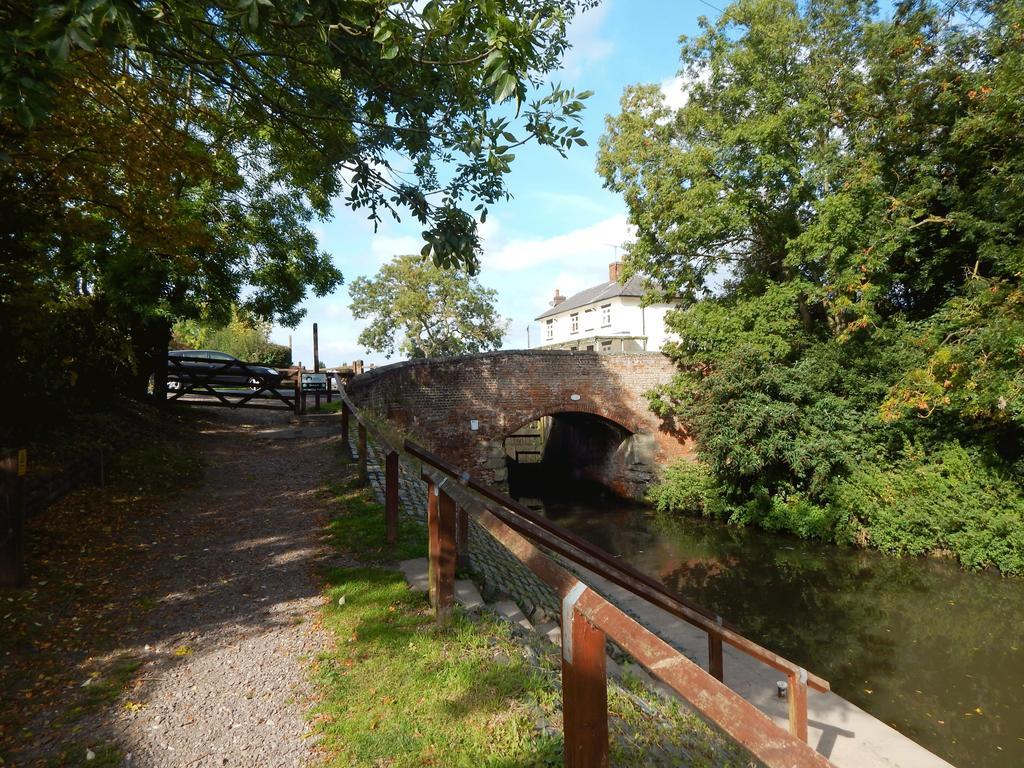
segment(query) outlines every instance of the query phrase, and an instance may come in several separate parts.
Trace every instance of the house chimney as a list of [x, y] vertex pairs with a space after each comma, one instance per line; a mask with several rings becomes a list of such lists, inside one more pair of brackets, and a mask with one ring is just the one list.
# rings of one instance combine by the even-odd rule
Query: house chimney
[[622, 261], [617, 261], [609, 264], [609, 282], [614, 283], [618, 282], [621, 275], [622, 265]]
[[566, 297], [560, 295], [559, 289], [556, 288], [555, 294], [551, 304], [553, 307], [557, 307], [566, 300]]

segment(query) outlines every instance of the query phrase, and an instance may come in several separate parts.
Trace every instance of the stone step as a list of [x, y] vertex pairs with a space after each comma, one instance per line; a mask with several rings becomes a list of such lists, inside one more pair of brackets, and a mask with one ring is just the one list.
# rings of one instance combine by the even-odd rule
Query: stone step
[[401, 561], [398, 565], [411, 589], [422, 592], [427, 592], [429, 589], [428, 558], [424, 557]]
[[[411, 589], [421, 592], [427, 592], [429, 587], [428, 558], [417, 558], [399, 562], [399, 567]], [[455, 601], [468, 610], [483, 608], [484, 602], [477, 588], [471, 580], [457, 579], [455, 583]]]
[[556, 622], [545, 622], [536, 626], [537, 633], [544, 637], [557, 646], [561, 646], [561, 628]]
[[494, 603], [492, 607], [495, 612], [510, 622], [519, 626], [529, 631], [533, 631], [533, 626], [523, 613], [519, 607], [514, 601], [506, 599]]

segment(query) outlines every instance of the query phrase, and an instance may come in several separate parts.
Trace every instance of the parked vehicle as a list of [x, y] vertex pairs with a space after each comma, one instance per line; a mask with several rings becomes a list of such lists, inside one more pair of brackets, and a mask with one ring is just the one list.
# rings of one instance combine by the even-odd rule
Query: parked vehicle
[[208, 381], [212, 384], [229, 385], [245, 385], [254, 390], [280, 386], [284, 374], [276, 369], [262, 365], [243, 362], [226, 353], [212, 350], [171, 350], [168, 354], [167, 390], [172, 391], [179, 391], [183, 385], [196, 380]]

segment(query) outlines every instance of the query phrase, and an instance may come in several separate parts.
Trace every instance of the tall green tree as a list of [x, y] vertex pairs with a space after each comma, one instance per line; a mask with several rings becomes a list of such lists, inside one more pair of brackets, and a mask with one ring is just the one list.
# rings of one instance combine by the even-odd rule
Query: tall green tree
[[224, 324], [235, 304], [253, 318], [291, 325], [299, 320], [307, 291], [323, 296], [341, 283], [341, 275], [318, 245], [311, 225], [339, 204], [366, 211], [372, 221], [409, 215], [423, 225], [424, 253], [440, 264], [475, 270], [479, 248], [476, 226], [491, 204], [508, 196], [505, 181], [518, 145], [532, 140], [563, 153], [582, 140], [576, 123], [587, 94], [542, 86], [566, 50], [565, 25], [593, 0], [547, 0], [388, 2], [381, 0], [320, 0], [299, 4], [262, 0], [229, 5], [189, 0], [158, 4], [128, 0], [13, 1], [0, 10], [0, 271], [0, 355], [16, 369], [3, 383], [17, 413], [30, 401], [143, 387], [152, 363], [165, 353], [172, 321], [183, 317]]
[[[901, 2], [885, 15], [865, 0], [737, 0], [714, 22], [704, 19], [700, 36], [682, 41], [682, 77], [688, 93], [684, 107], [670, 110], [657, 86], [627, 88], [619, 115], [609, 118], [598, 161], [607, 186], [623, 194], [638, 232], [626, 268], [650, 275], [684, 302], [669, 321], [679, 340], [666, 349], [681, 366], [676, 381], [655, 395], [653, 406], [694, 433], [729, 515], [817, 535], [845, 535], [865, 522], [841, 485], [867, 469], [914, 465], [956, 483], [938, 464], [965, 449], [985, 479], [978, 485], [1004, 484], [1010, 519], [1019, 518], [1018, 491], [1024, 443], [1024, 306], [1021, 287], [1024, 247], [1024, 8], [1017, 2], [969, 2], [952, 6], [927, 0]], [[968, 551], [948, 530], [933, 535], [930, 544]], [[883, 494], [876, 499], [886, 516], [899, 519], [899, 501]], [[1024, 549], [1001, 560], [1024, 569]], [[981, 562], [972, 543], [970, 563]]]
[[407, 255], [398, 257], [383, 266], [373, 278], [361, 277], [349, 284], [353, 317], [371, 320], [359, 336], [359, 342], [372, 350], [391, 356], [397, 347], [401, 353], [411, 358], [447, 356], [488, 351], [499, 347], [509, 324], [495, 310], [496, 291], [484, 287], [468, 273], [441, 268], [421, 256]]

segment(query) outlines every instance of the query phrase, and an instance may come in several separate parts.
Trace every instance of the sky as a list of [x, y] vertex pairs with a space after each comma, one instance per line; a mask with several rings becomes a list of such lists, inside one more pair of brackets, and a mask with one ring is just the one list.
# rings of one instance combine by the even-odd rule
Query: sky
[[[571, 47], [555, 80], [567, 87], [593, 91], [581, 124], [588, 147], [574, 147], [564, 160], [552, 149], [533, 146], [519, 148], [506, 181], [514, 199], [490, 206], [487, 222], [481, 227], [483, 253], [479, 278], [482, 285], [497, 290], [497, 310], [511, 321], [502, 346], [507, 349], [526, 348], [529, 340], [534, 347], [540, 338], [539, 326], [533, 319], [547, 308], [556, 288], [565, 296], [607, 280], [607, 268], [630, 237], [626, 207], [620, 196], [605, 189], [595, 169], [598, 143], [606, 115], [619, 113], [619, 100], [626, 85], [659, 83], [672, 101], [679, 96], [679, 36], [696, 34], [699, 15], [717, 16], [717, 12], [699, 0], [608, 0], [577, 18], [570, 30]], [[348, 286], [357, 276], [370, 276], [395, 255], [419, 252], [422, 244], [417, 223], [385, 221], [375, 234], [365, 212], [352, 212], [337, 202], [332, 219], [314, 226], [321, 244], [344, 275], [344, 284], [324, 298], [308, 297], [303, 305], [308, 314], [296, 328], [274, 328], [272, 340], [286, 344], [291, 336], [294, 361], [312, 365], [312, 323], [318, 323], [320, 360], [330, 367], [358, 359], [379, 364], [390, 362], [383, 354], [368, 351], [356, 340], [365, 323], [350, 316]]]

